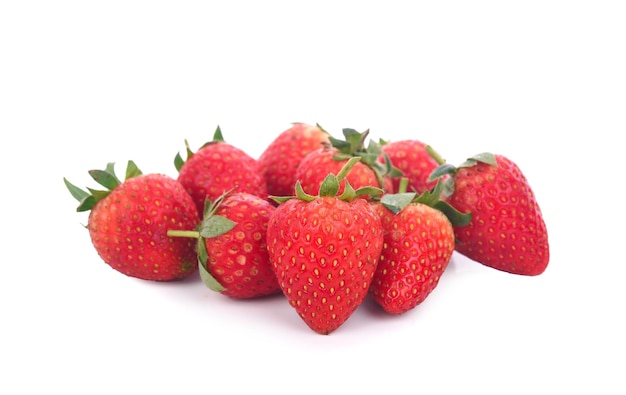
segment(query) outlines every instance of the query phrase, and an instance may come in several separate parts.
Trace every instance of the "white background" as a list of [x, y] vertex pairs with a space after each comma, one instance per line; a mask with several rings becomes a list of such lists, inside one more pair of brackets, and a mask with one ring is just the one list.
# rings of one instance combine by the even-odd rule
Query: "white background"
[[[623, 148], [618, 138], [626, 129], [626, 12], [621, 1], [464, 1], [422, 2], [314, 1], [142, 2], [130, 1], [4, 1], [0, 6], [0, 136], [3, 159], [1, 207], [0, 332], [1, 393], [136, 393], [206, 394], [223, 388], [222, 393], [415, 393], [624, 393], [625, 333]], [[436, 147], [450, 163], [458, 164], [468, 156], [485, 151], [505, 154], [516, 162], [528, 178], [546, 217], [552, 259], [545, 274], [528, 278], [499, 272], [455, 255], [439, 286], [419, 308], [399, 317], [386, 316], [367, 300], [343, 326], [328, 336], [314, 334], [280, 296], [253, 301], [234, 301], [208, 290], [198, 279], [162, 285], [124, 277], [104, 264], [93, 250], [75, 202], [62, 183], [63, 176], [80, 186], [95, 186], [86, 172], [115, 161], [121, 174], [126, 161], [133, 158], [143, 171], [176, 175], [172, 160], [187, 138], [194, 149], [210, 139], [218, 123], [227, 141], [257, 157], [267, 144], [293, 121], [316, 123], [339, 135], [342, 128], [370, 129], [373, 139], [417, 138]]]

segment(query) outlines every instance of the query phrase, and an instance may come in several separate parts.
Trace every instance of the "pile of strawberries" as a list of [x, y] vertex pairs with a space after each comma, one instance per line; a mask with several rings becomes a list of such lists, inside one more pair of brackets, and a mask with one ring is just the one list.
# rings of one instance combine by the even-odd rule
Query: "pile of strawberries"
[[503, 155], [482, 153], [457, 166], [446, 163], [431, 147], [418, 140], [372, 141], [365, 132], [345, 128], [340, 139], [318, 126], [298, 123], [279, 134], [256, 159], [225, 141], [218, 126], [212, 140], [193, 152], [185, 140], [186, 156], [176, 155], [174, 162], [179, 175], [176, 179], [162, 174], [144, 174], [129, 160], [123, 180], [116, 176], [113, 163], [88, 173], [103, 189], [80, 189], [64, 178], [65, 185], [79, 204], [77, 211], [90, 211], [87, 227], [93, 245], [104, 262], [125, 275], [151, 281], [173, 281], [198, 273], [207, 287], [231, 298], [254, 298], [281, 293], [306, 324], [317, 333], [328, 334], [340, 327], [369, 295], [388, 314], [402, 314], [418, 306], [435, 289], [455, 250], [480, 264], [512, 274], [534, 276], [543, 273], [550, 259], [546, 226], [531, 187], [516, 164]]

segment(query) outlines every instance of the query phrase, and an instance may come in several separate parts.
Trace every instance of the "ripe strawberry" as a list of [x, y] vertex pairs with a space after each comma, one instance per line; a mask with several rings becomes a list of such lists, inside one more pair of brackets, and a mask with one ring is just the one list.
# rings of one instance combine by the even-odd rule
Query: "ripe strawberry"
[[264, 179], [258, 172], [256, 160], [242, 150], [224, 141], [219, 125], [216, 130], [212, 141], [205, 143], [197, 152], [193, 153], [187, 144], [187, 157], [185, 161], [178, 153], [174, 161], [176, 168], [179, 172], [177, 179], [184, 187], [192, 197], [199, 213], [203, 213], [205, 200], [215, 200], [227, 191], [246, 192], [267, 199], [267, 191]]
[[431, 180], [443, 175], [452, 176], [446, 181], [450, 204], [460, 211], [472, 213], [472, 218], [467, 226], [455, 228], [456, 250], [467, 257], [484, 265], [506, 272], [523, 275], [538, 275], [544, 272], [549, 262], [549, 246], [546, 226], [539, 206], [532, 190], [526, 178], [520, 169], [513, 161], [502, 155], [487, 153], [476, 155], [457, 167], [445, 163], [437, 154], [432, 152], [441, 164], [431, 175]]
[[[388, 158], [394, 166], [402, 172], [402, 177], [408, 178], [408, 183], [407, 190], [416, 192], [420, 194], [427, 190], [432, 189], [436, 183], [428, 180], [431, 173], [439, 164], [425, 149], [426, 144], [416, 139], [408, 139], [382, 143], [382, 151]], [[398, 190], [401, 177], [397, 176], [392, 178], [394, 191]], [[380, 163], [385, 163], [385, 159], [382, 154], [378, 159]]]
[[383, 195], [380, 201], [372, 204], [381, 218], [384, 232], [384, 242], [379, 263], [369, 290], [375, 302], [389, 314], [401, 314], [414, 308], [425, 300], [436, 287], [452, 256], [455, 247], [454, 240], [453, 222], [459, 226], [467, 224], [470, 215], [464, 216], [439, 199], [440, 192], [440, 183], [432, 192], [426, 191], [420, 195], [404, 192], [409, 179], [403, 178], [400, 188], [400, 193]]
[[169, 236], [179, 236], [194, 237], [198, 239], [198, 264], [201, 276], [205, 284], [211, 289], [233, 298], [253, 298], [278, 293], [280, 289], [268, 256], [266, 241], [267, 223], [275, 208], [269, 201], [245, 192], [227, 192], [213, 202], [207, 201], [203, 219], [197, 230], [190, 231], [183, 229], [169, 232]]
[[298, 166], [304, 157], [312, 151], [321, 148], [323, 143], [329, 144], [328, 134], [319, 127], [302, 123], [294, 123], [293, 126], [279, 134], [265, 149], [258, 159], [259, 172], [264, 178], [266, 182], [268, 195], [284, 196], [293, 194], [296, 178], [295, 173]]
[[340, 327], [355, 311], [367, 295], [382, 247], [383, 238], [381, 221], [367, 200], [356, 197], [361, 193], [371, 192], [371, 189], [362, 189], [356, 192], [347, 181], [344, 194], [337, 196], [339, 185], [346, 173], [360, 158], [351, 158], [337, 176], [330, 174], [323, 183], [317, 196], [307, 195], [297, 181], [296, 196], [282, 199], [270, 219], [267, 232], [268, 249], [271, 261], [283, 293], [304, 322], [317, 333], [328, 334]]
[[173, 228], [194, 228], [199, 222], [199, 216], [193, 201], [178, 181], [162, 174], [142, 174], [133, 162], [129, 160], [124, 181], [120, 181], [114, 173], [114, 163], [109, 163], [104, 171], [94, 170], [89, 172], [93, 179], [108, 190], [103, 191], [90, 189], [86, 192], [64, 179], [65, 185], [73, 196], [80, 202], [77, 211], [82, 212], [90, 210], [87, 227], [92, 243], [100, 257], [114, 269], [128, 276], [147, 280], [166, 281], [184, 278], [196, 272], [195, 244], [189, 240], [167, 237], [167, 230]]
[[[340, 140], [329, 135], [330, 144], [313, 151], [304, 157], [296, 170], [296, 177], [305, 193], [312, 194], [317, 192], [328, 174], [337, 174], [351, 157], [359, 157], [360, 159], [346, 177], [345, 181], [350, 183], [356, 189], [363, 187], [373, 187], [382, 188], [386, 194], [393, 192], [393, 184], [391, 180], [391, 175], [398, 171], [387, 162], [384, 165], [378, 161], [378, 157], [382, 154], [380, 145], [372, 141], [365, 148], [365, 142], [370, 130], [360, 133], [347, 127], [343, 132], [345, 139]], [[342, 181], [340, 186], [339, 193], [343, 192], [344, 185]], [[367, 193], [361, 196], [368, 199]]]

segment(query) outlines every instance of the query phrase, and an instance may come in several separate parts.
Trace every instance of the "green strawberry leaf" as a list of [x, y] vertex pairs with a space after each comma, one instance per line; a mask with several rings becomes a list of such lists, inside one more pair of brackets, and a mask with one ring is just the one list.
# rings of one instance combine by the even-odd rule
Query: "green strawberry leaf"
[[97, 200], [94, 196], [90, 195], [88, 195], [83, 199], [81, 200], [78, 207], [77, 208], [77, 212], [82, 212], [89, 211], [94, 207], [97, 202]]
[[208, 270], [206, 266], [206, 262], [208, 262], [208, 255], [204, 241], [202, 238], [199, 238], [198, 245], [198, 263], [199, 273], [202, 280], [205, 285], [210, 289], [216, 292], [221, 292], [225, 290], [225, 287], [221, 284], [218, 281]]
[[349, 144], [350, 149], [348, 153], [353, 154], [363, 150], [363, 145], [366, 138], [369, 133], [369, 129], [363, 133], [360, 133], [354, 129], [350, 128], [344, 128], [342, 131], [345, 139]]
[[494, 154], [489, 152], [485, 152], [476, 155], [471, 158], [479, 162], [481, 162], [495, 166], [497, 165], [497, 163], [496, 158]]
[[383, 175], [384, 174], [394, 178], [402, 177], [404, 175], [402, 171], [393, 165], [389, 157], [386, 153], [382, 153], [385, 162]]
[[225, 217], [218, 215], [213, 215], [203, 220], [199, 228], [199, 232], [201, 237], [208, 238], [212, 238], [226, 233], [234, 228], [237, 223], [232, 221]]
[[214, 131], [213, 142], [223, 142], [225, 141], [220, 127], [218, 124], [215, 133]]
[[328, 196], [332, 197], [336, 196], [339, 190], [340, 183], [337, 177], [332, 174], [328, 174], [325, 178], [320, 186], [319, 193], [320, 197], [324, 196]]
[[186, 157], [184, 160], [183, 157], [179, 154], [181, 153], [177, 153], [174, 159], [174, 165], [177, 171], [181, 171], [180, 170], [186, 161], [193, 156], [194, 152], [190, 149], [189, 144], [187, 139], [185, 139], [184, 142], [186, 150]]
[[127, 165], [125, 177], [126, 180], [141, 175], [142, 173], [141, 171], [135, 163], [134, 161], [130, 160], [129, 160]]
[[401, 211], [413, 201], [416, 196], [416, 192], [406, 192], [402, 193], [392, 194], [387, 194], [381, 197], [380, 201], [384, 206], [395, 214], [399, 213]]
[[96, 201], [97, 202], [103, 199], [110, 194], [111, 191], [107, 190], [97, 190], [90, 188], [86, 188], [95, 199]]
[[79, 202], [83, 200], [90, 195], [89, 194], [89, 193], [83, 190], [71, 183], [65, 178], [63, 178], [63, 180], [67, 188], [73, 197]]
[[469, 158], [464, 162], [457, 167], [461, 168], [465, 168], [475, 166], [479, 162], [495, 166], [497, 166], [496, 158], [494, 154], [488, 152], [484, 152], [473, 156]]
[[472, 216], [471, 212], [465, 213], [460, 212], [448, 203], [444, 201], [440, 200], [432, 206], [445, 214], [448, 219], [449, 219], [453, 226], [464, 226], [468, 225], [471, 220]]
[[383, 189], [372, 186], [365, 186], [358, 188], [355, 192], [355, 197], [364, 196], [366, 195], [372, 197], [378, 196], [384, 194], [384, 190]]
[[428, 178], [428, 182], [431, 182], [445, 175], [453, 175], [457, 170], [457, 168], [453, 165], [445, 163], [443, 163], [434, 169], [431, 173]]
[[455, 181], [453, 177], [449, 177], [442, 182], [442, 196], [449, 197], [452, 195], [455, 189]]
[[180, 153], [177, 153], [174, 159], [174, 163], [175, 169], [179, 172], [185, 162], [185, 160], [181, 157]]
[[[338, 198], [343, 201], [351, 201], [356, 198], [356, 192], [349, 182], [346, 179], [344, 182], [344, 190], [343, 192]], [[336, 197], [336, 194], [338, 191], [334, 193]], [[332, 196], [334, 195], [330, 195], [328, 196]]]
[[329, 135], [329, 140], [332, 146], [333, 147], [337, 148], [340, 152], [346, 155], [351, 155], [351, 144], [347, 141], [341, 140]]
[[122, 183], [117, 177], [113, 169], [114, 163], [108, 163], [106, 169], [107, 170], [91, 170], [88, 172], [95, 181], [109, 190], [113, 190]]

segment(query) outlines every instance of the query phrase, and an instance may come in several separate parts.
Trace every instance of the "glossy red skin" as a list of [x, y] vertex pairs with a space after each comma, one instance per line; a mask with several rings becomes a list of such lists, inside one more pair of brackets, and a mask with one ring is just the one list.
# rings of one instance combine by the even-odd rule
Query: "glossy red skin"
[[321, 147], [323, 143], [329, 143], [328, 134], [315, 126], [302, 123], [295, 123], [292, 127], [282, 132], [269, 144], [261, 155], [258, 160], [259, 173], [263, 176], [266, 182], [267, 190], [267, 194], [275, 196], [291, 196], [294, 191], [294, 187], [296, 179], [296, 170], [303, 158], [309, 153]]
[[[414, 191], [419, 194], [434, 187], [437, 182], [427, 182], [431, 172], [439, 165], [425, 149], [425, 143], [414, 139], [409, 139], [390, 142], [382, 146], [382, 150], [388, 157], [394, 166], [403, 172], [402, 176], [408, 179], [407, 191]], [[394, 191], [398, 191], [401, 176], [392, 178]], [[379, 161], [384, 164], [384, 157], [380, 156]]]
[[[335, 160], [334, 157], [340, 153], [335, 148], [322, 148], [314, 151], [305, 156], [296, 170], [296, 179], [300, 181], [302, 187], [305, 192], [312, 195], [318, 195], [319, 189], [324, 180], [328, 174], [333, 174], [337, 175], [348, 160]], [[372, 186], [382, 188], [385, 193], [393, 193], [393, 185], [390, 178], [384, 178], [384, 185], [381, 186], [373, 170], [362, 162], [357, 162], [345, 178], [355, 190], [364, 187]], [[339, 195], [345, 190], [345, 182], [341, 182], [339, 190]], [[364, 194], [362, 198], [369, 199]]]
[[266, 241], [267, 226], [271, 215], [275, 208], [271, 203], [257, 196], [242, 192], [229, 194], [221, 203], [216, 214], [227, 218], [236, 223], [235, 227], [226, 233], [216, 237], [204, 239], [209, 258], [207, 264], [208, 270], [225, 289], [222, 294], [235, 298], [254, 298], [279, 293], [280, 289], [268, 256]]
[[510, 273], [525, 275], [538, 275], [544, 272], [549, 262], [549, 246], [546, 226], [534, 194], [525, 176], [516, 164], [502, 155], [496, 155], [497, 167], [480, 162], [474, 167], [460, 168], [454, 177], [455, 189], [448, 202], [462, 212], [472, 212], [472, 218], [468, 226], [454, 227], [457, 240], [456, 250], [469, 258], [487, 266]]
[[379, 263], [370, 288], [370, 293], [377, 304], [390, 314], [401, 314], [414, 308], [423, 302], [437, 286], [441, 277], [448, 265], [454, 251], [454, 233], [452, 225], [443, 213], [426, 205], [418, 203], [411, 203], [396, 215], [379, 203], [374, 203], [376, 211], [381, 218], [384, 232], [384, 242]]
[[192, 197], [196, 205], [198, 212], [203, 213], [206, 198], [213, 201], [229, 190], [236, 192], [246, 192], [267, 199], [267, 191], [265, 182], [257, 170], [256, 160], [240, 149], [225, 142], [215, 142], [202, 147], [188, 159], [179, 170], [178, 180]]
[[88, 229], [93, 244], [100, 257], [114, 269], [128, 276], [147, 280], [168, 281], [184, 278], [197, 271], [196, 244], [193, 239], [166, 236], [169, 229], [190, 230], [195, 228], [199, 222], [199, 216], [195, 204], [179, 182], [165, 175], [150, 174], [136, 176], [125, 181], [94, 206], [89, 214]]
[[367, 295], [377, 264], [383, 242], [382, 227], [380, 219], [366, 200], [356, 199], [348, 203], [332, 197], [321, 197], [311, 202], [292, 199], [278, 206], [269, 223], [267, 236], [270, 258], [283, 293], [304, 322], [317, 333], [328, 334], [340, 327], [355, 311]]

